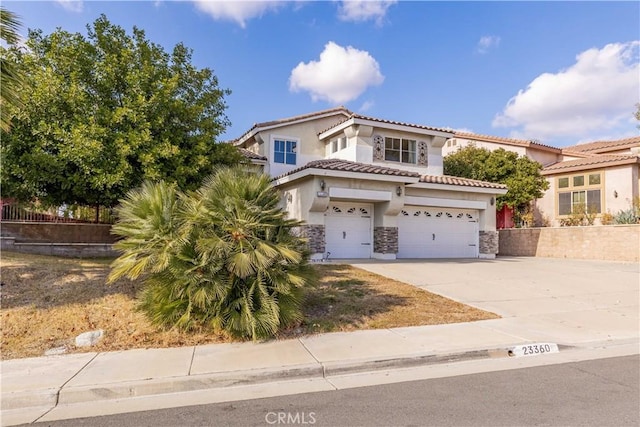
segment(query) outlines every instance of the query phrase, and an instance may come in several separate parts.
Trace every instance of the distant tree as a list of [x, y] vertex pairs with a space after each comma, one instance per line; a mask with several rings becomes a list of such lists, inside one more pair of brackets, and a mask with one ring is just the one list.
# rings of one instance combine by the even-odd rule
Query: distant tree
[[[22, 78], [16, 63], [9, 58], [6, 53], [6, 48], [2, 48], [0, 60], [0, 129], [6, 132], [10, 129], [10, 118], [9, 111], [20, 106], [20, 94], [22, 82]], [[0, 6], [0, 37], [7, 46], [16, 46], [19, 41], [19, 36], [18, 32], [20, 25], [18, 18], [15, 14]]]
[[194, 189], [219, 164], [235, 164], [242, 158], [234, 147], [215, 141], [229, 124], [224, 97], [230, 91], [219, 88], [216, 76], [209, 68], [198, 69], [191, 64], [191, 50], [178, 43], [168, 55], [161, 46], [147, 40], [144, 31], [135, 27], [131, 36], [103, 15], [87, 28], [87, 36], [58, 29], [46, 37], [40, 30], [30, 31], [25, 49], [10, 49], [7, 54], [24, 69], [27, 84], [22, 107], [10, 108], [12, 132], [2, 135], [2, 196], [28, 200], [35, 198], [46, 204], [76, 204], [114, 206], [129, 190], [138, 186], [145, 180], [165, 180], [183, 189]]
[[267, 175], [261, 175], [237, 167], [220, 170], [194, 192], [184, 193], [165, 183], [144, 183], [141, 188], [130, 191], [117, 210], [119, 219], [113, 228], [114, 233], [123, 238], [116, 245], [123, 253], [112, 265], [109, 281], [124, 277], [144, 280], [145, 285], [140, 300], [140, 306], [154, 324], [185, 329], [208, 327], [235, 337], [258, 339], [274, 336], [280, 328], [302, 320], [301, 297], [302, 288], [313, 277], [304, 240], [294, 233], [294, 228], [300, 225], [298, 221], [286, 218], [286, 213], [278, 207], [280, 198]]
[[[639, 103], [637, 104], [636, 105], [636, 109], [637, 107], [635, 114], [634, 114], [637, 121], [640, 121], [640, 103]], [[636, 126], [639, 128], [640, 128], [640, 125]]]
[[513, 208], [522, 209], [532, 201], [542, 196], [549, 186], [548, 182], [540, 173], [542, 165], [524, 156], [520, 156], [516, 153], [501, 148], [493, 151], [471, 145], [460, 149], [444, 158], [444, 173], [449, 175], [504, 184], [508, 185], [508, 192], [504, 195], [498, 196], [496, 208], [500, 209], [504, 204]]

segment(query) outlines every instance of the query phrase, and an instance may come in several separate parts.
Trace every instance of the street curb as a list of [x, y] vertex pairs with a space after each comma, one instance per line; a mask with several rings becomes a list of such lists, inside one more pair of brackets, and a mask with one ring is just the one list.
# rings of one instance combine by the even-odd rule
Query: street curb
[[59, 389], [46, 389], [8, 393], [2, 393], [2, 410], [9, 410], [34, 407], [63, 405], [120, 399], [212, 389], [218, 389], [235, 386], [270, 382], [284, 380], [314, 378], [325, 378], [333, 376], [387, 369], [394, 369], [417, 366], [449, 363], [493, 357], [507, 357], [507, 349], [487, 349], [445, 354], [416, 354], [406, 357], [399, 357], [383, 359], [365, 359], [296, 365], [287, 367], [282, 367], [202, 374], [179, 377], [160, 378], [79, 386], [64, 386]]
[[69, 404], [85, 402], [127, 398], [219, 388], [278, 380], [284, 380], [314, 377], [322, 377], [323, 372], [321, 366], [317, 364], [306, 364], [287, 367], [274, 368], [192, 375], [187, 376], [133, 381], [95, 385], [64, 387], [59, 391], [58, 404]]

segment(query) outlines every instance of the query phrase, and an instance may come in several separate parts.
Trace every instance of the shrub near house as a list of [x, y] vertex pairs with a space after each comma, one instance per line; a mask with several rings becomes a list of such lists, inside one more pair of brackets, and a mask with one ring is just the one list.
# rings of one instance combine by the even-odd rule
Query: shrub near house
[[140, 306], [154, 323], [169, 327], [175, 326], [185, 329], [208, 327], [236, 337], [263, 338], [273, 336], [280, 328], [301, 320], [301, 289], [312, 277], [312, 269], [307, 263], [305, 240], [295, 235], [292, 230], [300, 225], [298, 221], [286, 219], [285, 214], [278, 206], [279, 196], [267, 176], [254, 174], [239, 168], [220, 170], [206, 181], [197, 191], [186, 194], [165, 183], [146, 183], [139, 189], [131, 191], [118, 209], [119, 221], [113, 226], [113, 232], [124, 238], [115, 245], [124, 253], [112, 264], [111, 281], [120, 277], [143, 278], [145, 283]]

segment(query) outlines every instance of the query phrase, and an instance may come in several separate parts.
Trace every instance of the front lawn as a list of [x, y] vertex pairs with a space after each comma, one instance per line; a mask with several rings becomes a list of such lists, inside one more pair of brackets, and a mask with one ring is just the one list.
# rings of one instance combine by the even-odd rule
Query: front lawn
[[[0, 267], [2, 271], [1, 302], [2, 333], [1, 352], [3, 359], [42, 356], [46, 350], [65, 346], [67, 353], [87, 351], [107, 351], [137, 348], [186, 346], [231, 341], [228, 337], [204, 331], [186, 333], [176, 330], [159, 330], [150, 324], [142, 313], [135, 310], [136, 303], [135, 296], [142, 286], [139, 282], [120, 280], [110, 286], [105, 284], [111, 260], [82, 260], [12, 253], [4, 251], [0, 260]], [[280, 338], [290, 338], [312, 333], [464, 322], [495, 318], [499, 316], [448, 299], [400, 282], [394, 281], [347, 265], [333, 264], [316, 265], [318, 272], [318, 283], [306, 290], [303, 310], [306, 318], [301, 325], [282, 332]], [[74, 339], [79, 333], [102, 328], [105, 332], [104, 338], [95, 346], [88, 349], [75, 348]]]

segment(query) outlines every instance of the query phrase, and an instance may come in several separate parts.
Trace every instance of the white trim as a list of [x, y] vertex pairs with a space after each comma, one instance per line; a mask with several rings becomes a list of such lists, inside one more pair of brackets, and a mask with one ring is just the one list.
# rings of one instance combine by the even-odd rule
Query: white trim
[[418, 177], [412, 177], [388, 175], [360, 172], [340, 171], [312, 168], [308, 168], [292, 174], [283, 177], [273, 181], [273, 185], [276, 186], [288, 183], [310, 176], [323, 176], [340, 178], [355, 179], [374, 181], [405, 183], [417, 183], [419, 179]]
[[391, 201], [392, 196], [390, 191], [370, 190], [331, 187], [329, 190], [329, 195], [331, 199], [335, 198], [359, 200], [376, 201]]
[[396, 260], [397, 258], [395, 253], [387, 253], [385, 254], [373, 252], [372, 257], [373, 259], [388, 260]]
[[[294, 169], [298, 167], [298, 163], [300, 147], [300, 138], [274, 134], [270, 134], [270, 145], [269, 149], [270, 153], [270, 163], [280, 165]], [[285, 142], [285, 147], [284, 158], [282, 163], [275, 161], [275, 142], [276, 140]], [[295, 142], [295, 151], [292, 153], [295, 154], [295, 158], [296, 162], [294, 164], [286, 163], [286, 142]]]
[[352, 125], [356, 124], [369, 126], [380, 129], [394, 130], [404, 132], [430, 136], [436, 136], [448, 138], [454, 138], [454, 132], [449, 132], [427, 129], [420, 127], [407, 125], [403, 125], [374, 120], [370, 120], [354, 117], [340, 124], [321, 133], [318, 137], [322, 140], [333, 135], [337, 132], [339, 132]]
[[413, 196], [405, 196], [405, 205], [424, 206], [459, 208], [471, 209], [486, 210], [487, 208], [487, 203], [482, 201], [461, 200], [455, 199], [449, 199], [425, 197]]
[[466, 192], [475, 193], [480, 193], [496, 195], [502, 195], [507, 193], [508, 189], [490, 188], [476, 187], [464, 185], [443, 184], [435, 183], [426, 183], [419, 182], [419, 183], [411, 184], [407, 185], [412, 188], [443, 190]]

